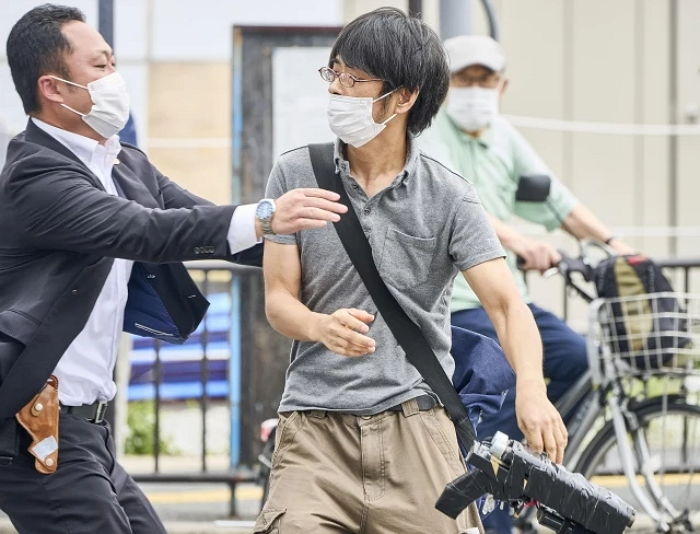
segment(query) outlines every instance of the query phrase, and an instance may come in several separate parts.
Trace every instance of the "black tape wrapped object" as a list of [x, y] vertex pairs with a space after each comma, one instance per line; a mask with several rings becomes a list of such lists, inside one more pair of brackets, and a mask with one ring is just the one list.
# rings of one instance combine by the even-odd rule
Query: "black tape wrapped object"
[[620, 534], [634, 522], [635, 509], [608, 490], [593, 484], [579, 474], [569, 472], [564, 468], [528, 451], [518, 442], [510, 441], [500, 454], [500, 462], [492, 463], [492, 449], [487, 445], [477, 445], [467, 457], [467, 463], [471, 468], [469, 473], [449, 483], [435, 507], [451, 517], [456, 517], [465, 507], [486, 493], [492, 494], [495, 499], [513, 501], [535, 501], [550, 513], [559, 514], [565, 523], [578, 527], [576, 531], [597, 534]]

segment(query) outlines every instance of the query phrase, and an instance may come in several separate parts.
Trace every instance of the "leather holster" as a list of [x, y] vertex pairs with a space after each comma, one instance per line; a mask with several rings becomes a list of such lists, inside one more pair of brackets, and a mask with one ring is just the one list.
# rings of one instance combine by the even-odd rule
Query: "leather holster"
[[58, 379], [52, 374], [38, 394], [16, 414], [16, 418], [19, 423], [27, 432], [32, 440], [28, 448], [29, 453], [35, 457], [35, 468], [39, 473], [51, 474], [56, 471], [58, 463], [59, 416]]

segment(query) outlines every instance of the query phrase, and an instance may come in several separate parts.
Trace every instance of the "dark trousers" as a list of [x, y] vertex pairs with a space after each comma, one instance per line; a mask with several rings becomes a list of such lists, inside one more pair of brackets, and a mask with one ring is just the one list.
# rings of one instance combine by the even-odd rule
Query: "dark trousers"
[[34, 459], [25, 451], [30, 440], [22, 429], [21, 453], [10, 466], [0, 466], [0, 508], [7, 514], [20, 534], [164, 534], [166, 531], [153, 508], [141, 490], [116, 460], [113, 440], [110, 428], [106, 423], [96, 424], [75, 416], [61, 414], [59, 426], [59, 467], [53, 475], [42, 475], [34, 469]]
[[[585, 338], [573, 331], [560, 319], [553, 314], [533, 304], [529, 304], [539, 330], [543, 342], [544, 356], [544, 374], [549, 379], [548, 396], [552, 402], [556, 402], [580, 377], [588, 367]], [[499, 430], [507, 434], [510, 438], [520, 440], [523, 436], [517, 425], [515, 410], [515, 392], [512, 388], [506, 397], [500, 412], [484, 419], [478, 426], [477, 432], [480, 439], [492, 436]], [[496, 331], [482, 307], [452, 313], [451, 324], [497, 339]], [[497, 534], [510, 534], [512, 529], [512, 520], [508, 510], [497, 510], [483, 519], [484, 526]]]

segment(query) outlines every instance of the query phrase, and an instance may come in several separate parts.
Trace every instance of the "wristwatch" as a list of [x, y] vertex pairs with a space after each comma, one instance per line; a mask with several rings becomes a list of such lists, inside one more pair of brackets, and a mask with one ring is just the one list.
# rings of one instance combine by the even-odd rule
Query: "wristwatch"
[[276, 208], [275, 203], [273, 199], [261, 199], [257, 205], [255, 212], [256, 219], [260, 221], [262, 229], [264, 235], [274, 235], [275, 233], [272, 228], [272, 221]]

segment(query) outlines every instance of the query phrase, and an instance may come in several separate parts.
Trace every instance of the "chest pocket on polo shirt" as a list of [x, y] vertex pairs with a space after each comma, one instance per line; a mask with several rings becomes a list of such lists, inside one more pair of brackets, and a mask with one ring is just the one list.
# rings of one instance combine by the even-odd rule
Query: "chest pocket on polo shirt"
[[420, 237], [408, 235], [397, 230], [388, 229], [385, 239], [379, 271], [386, 283], [398, 289], [406, 289], [422, 283], [427, 279], [430, 273], [430, 269], [435, 252], [436, 237]]

